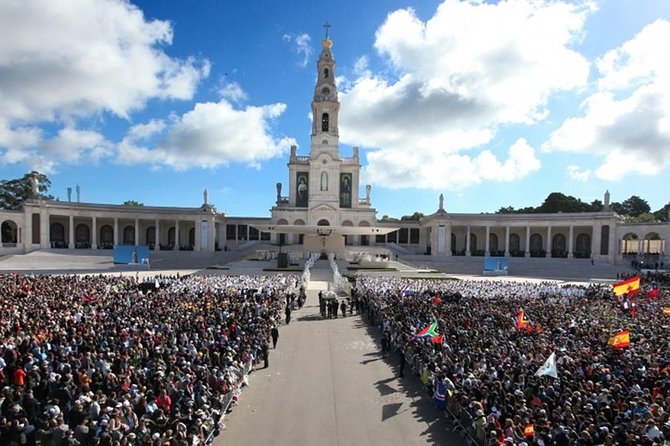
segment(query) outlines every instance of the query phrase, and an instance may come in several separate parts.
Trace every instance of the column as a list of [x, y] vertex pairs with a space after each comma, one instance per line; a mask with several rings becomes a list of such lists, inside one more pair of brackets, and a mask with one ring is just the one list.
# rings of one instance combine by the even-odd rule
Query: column
[[507, 225], [505, 228], [505, 256], [508, 257], [509, 257], [510, 254], [509, 249], [510, 229], [509, 225], [508, 227]]
[[194, 220], [195, 233], [194, 248], [193, 246], [194, 251], [200, 251], [202, 242], [201, 237], [201, 221], [200, 219], [198, 220]]
[[74, 216], [70, 214], [69, 219], [69, 233], [68, 248], [70, 249], [74, 249], [75, 245], [74, 244]]
[[599, 224], [595, 224], [592, 226], [591, 255], [591, 259], [599, 258], [600, 254], [600, 244], [602, 236], [601, 225]]
[[42, 248], [51, 248], [51, 221], [48, 214], [46, 210], [40, 210], [40, 240], [42, 243]]
[[526, 229], [525, 251], [525, 257], [530, 257], [530, 230], [531, 230], [530, 226], [527, 226]]
[[[211, 252], [215, 252], [216, 244], [215, 246], [216, 238], [216, 226], [214, 218], [210, 216], [209, 220], [208, 231], [209, 231], [208, 240], [208, 250]], [[247, 240], [249, 240], [249, 226], [247, 229]]]
[[154, 247], [154, 251], [160, 251], [160, 228], [159, 224], [160, 220], [156, 218], [155, 225], [155, 236]]
[[[23, 243], [24, 248], [32, 248], [33, 242], [32, 233], [33, 235], [33, 221], [32, 214], [33, 216], [32, 209], [24, 214], [25, 215], [24, 222], [25, 222], [24, 227], [26, 228], [26, 232], [24, 234], [24, 245]], [[0, 247], [2, 246], [1, 237], [0, 239]]]
[[471, 256], [470, 247], [471, 249], [470, 242], [471, 233], [471, 229], [470, 225], [467, 225], [466, 232], [466, 256]]
[[97, 233], [98, 235], [97, 226], [97, 217], [93, 215], [92, 220], [91, 241], [91, 248], [94, 250], [98, 249], [97, 248]]
[[435, 224], [431, 224], [430, 242], [431, 250], [431, 256], [435, 256], [438, 254], [437, 237], [437, 227]]
[[50, 218], [46, 210], [40, 210], [40, 236], [41, 244], [42, 248], [51, 248], [50, 231]]
[[574, 226], [571, 225], [569, 228], [569, 234], [568, 253], [568, 258], [573, 258], [573, 244], [574, 230]]
[[553, 247], [552, 240], [552, 227], [548, 225], [547, 230], [546, 250], [546, 254], [545, 257], [552, 257], [551, 252]]
[[175, 243], [174, 250], [179, 250], [180, 248], [180, 235], [179, 220], [175, 220]]
[[139, 241], [139, 219], [136, 218], [135, 221], [135, 225], [134, 223], [135, 230], [134, 245], [137, 246], [140, 244]]
[[485, 252], [485, 256], [489, 256], [490, 254], [490, 227], [488, 224], [486, 227]]
[[114, 240], [113, 242], [115, 246], [118, 245], [119, 245], [119, 231], [118, 218], [115, 217], [114, 220]]
[[452, 233], [451, 224], [445, 224], [445, 254], [446, 256], [450, 256], [452, 255], [451, 236]]

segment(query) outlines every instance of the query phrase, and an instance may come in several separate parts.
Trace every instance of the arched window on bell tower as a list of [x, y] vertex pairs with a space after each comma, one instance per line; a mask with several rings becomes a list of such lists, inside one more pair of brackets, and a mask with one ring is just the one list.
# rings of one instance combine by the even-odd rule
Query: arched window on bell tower
[[326, 68], [324, 70], [324, 77], [325, 79], [329, 78], [329, 70], [330, 69]]
[[328, 132], [329, 130], [329, 117], [328, 113], [324, 113], [323, 112], [321, 121], [322, 127], [322, 131], [324, 132]]

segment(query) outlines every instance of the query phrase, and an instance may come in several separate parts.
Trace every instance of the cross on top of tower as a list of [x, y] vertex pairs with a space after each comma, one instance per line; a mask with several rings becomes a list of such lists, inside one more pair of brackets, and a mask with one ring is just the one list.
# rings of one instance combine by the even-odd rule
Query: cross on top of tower
[[323, 26], [325, 30], [325, 37], [328, 38], [329, 36], [329, 28], [333, 25], [330, 25], [327, 21]]

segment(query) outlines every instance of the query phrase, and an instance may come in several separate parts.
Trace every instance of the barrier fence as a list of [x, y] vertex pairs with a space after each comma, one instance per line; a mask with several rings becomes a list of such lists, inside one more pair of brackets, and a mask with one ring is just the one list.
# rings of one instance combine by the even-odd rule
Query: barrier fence
[[[472, 445], [481, 446], [485, 446], [489, 444], [490, 440], [489, 432], [487, 432], [488, 422], [484, 418], [484, 423], [476, 429], [475, 419], [467, 407], [467, 401], [465, 408], [461, 403], [459, 393], [454, 393], [453, 396], [446, 395], [445, 400], [445, 414], [453, 426], [453, 430], [463, 435]], [[367, 314], [369, 323], [381, 331], [384, 329], [385, 323], [384, 315], [366, 299], [365, 308], [360, 314]], [[405, 352], [405, 362], [411, 366], [415, 375], [418, 375], [417, 371], [422, 370], [427, 366], [418, 359], [418, 355], [415, 355], [410, 352]], [[395, 348], [399, 347], [398, 342], [392, 342]], [[435, 386], [435, 382], [433, 379], [431, 393]], [[394, 332], [393, 340], [399, 339]]]
[[213, 409], [209, 412], [205, 425], [208, 432], [206, 439], [206, 444], [211, 444], [218, 433], [219, 432], [225, 416], [231, 405], [234, 399], [235, 394], [239, 393], [245, 381], [245, 377], [247, 377], [253, 366], [254, 360], [252, 359], [247, 362], [243, 367], [241, 375], [231, 390], [219, 396], [219, 401], [220, 405], [218, 409]]

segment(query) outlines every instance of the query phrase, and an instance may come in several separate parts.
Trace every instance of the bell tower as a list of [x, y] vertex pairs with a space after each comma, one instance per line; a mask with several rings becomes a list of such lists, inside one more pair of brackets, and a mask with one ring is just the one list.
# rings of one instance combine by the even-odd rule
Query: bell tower
[[332, 158], [339, 158], [339, 140], [338, 123], [339, 105], [337, 88], [335, 82], [335, 61], [332, 54], [333, 43], [329, 36], [330, 24], [326, 23], [324, 27], [326, 31], [322, 44], [322, 49], [317, 64], [317, 79], [312, 102], [312, 113], [311, 156], [315, 157], [324, 152], [329, 153]]

